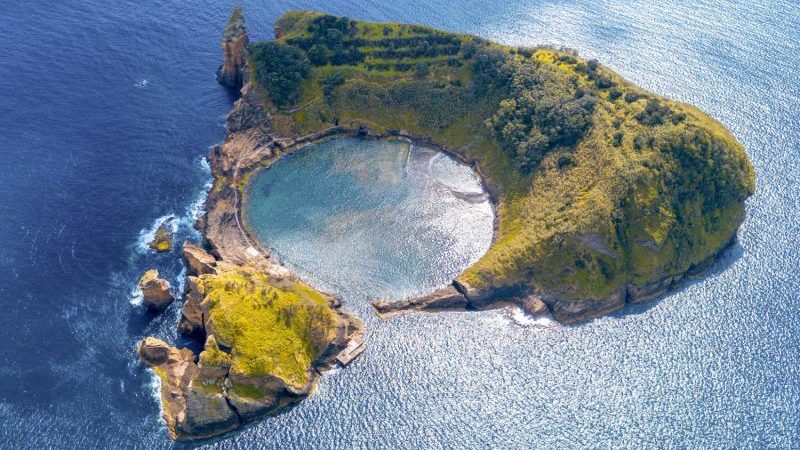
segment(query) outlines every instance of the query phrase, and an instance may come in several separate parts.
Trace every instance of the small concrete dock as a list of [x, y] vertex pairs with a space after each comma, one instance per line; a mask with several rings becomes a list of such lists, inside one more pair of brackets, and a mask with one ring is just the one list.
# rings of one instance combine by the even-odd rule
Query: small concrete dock
[[361, 339], [354, 339], [349, 342], [346, 348], [337, 355], [336, 359], [342, 366], [346, 366], [349, 364], [357, 357], [366, 350], [366, 346]]

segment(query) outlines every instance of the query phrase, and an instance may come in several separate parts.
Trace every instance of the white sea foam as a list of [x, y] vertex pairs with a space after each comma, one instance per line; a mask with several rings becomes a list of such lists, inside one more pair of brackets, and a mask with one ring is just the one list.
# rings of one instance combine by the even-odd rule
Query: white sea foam
[[175, 294], [184, 292], [185, 285], [187, 276], [187, 271], [185, 265], [184, 265], [179, 273], [176, 278], [175, 289]]
[[556, 324], [550, 317], [533, 317], [527, 314], [519, 307], [512, 307], [509, 311], [509, 316], [512, 321], [518, 325], [525, 327], [534, 326], [544, 328], [555, 326]]
[[147, 370], [151, 378], [148, 386], [151, 397], [155, 400], [159, 407], [159, 412], [158, 417], [159, 423], [166, 427], [166, 423], [163, 418], [163, 406], [161, 400], [161, 394], [160, 396], [162, 382], [158, 375], [151, 369]]
[[138, 88], [146, 88], [148, 85], [149, 84], [149, 80], [146, 79], [136, 80], [135, 86]]
[[143, 303], [143, 295], [142, 291], [137, 287], [139, 286], [134, 285], [129, 294], [128, 298], [131, 305], [136, 306], [141, 306]]

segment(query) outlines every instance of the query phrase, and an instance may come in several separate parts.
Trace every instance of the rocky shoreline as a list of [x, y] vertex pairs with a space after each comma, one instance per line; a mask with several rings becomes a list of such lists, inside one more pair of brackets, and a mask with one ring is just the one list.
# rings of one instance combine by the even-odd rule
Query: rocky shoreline
[[[515, 287], [499, 289], [474, 289], [456, 279], [449, 285], [441, 288], [427, 295], [394, 301], [382, 300], [373, 300], [372, 305], [376, 315], [384, 320], [396, 315], [409, 312], [474, 311], [494, 309], [510, 306], [517, 306], [530, 315], [535, 317], [549, 315], [562, 324], [578, 324], [622, 310], [628, 305], [644, 303], [657, 300], [672, 291], [679, 289], [689, 281], [711, 270], [720, 258], [736, 241], [735, 235], [719, 252], [683, 273], [672, 276], [668, 276], [657, 282], [640, 287], [628, 283], [622, 291], [617, 292], [606, 298], [592, 301], [571, 301], [560, 299], [548, 293], [530, 292], [521, 287]], [[532, 301], [538, 305], [531, 307]]]

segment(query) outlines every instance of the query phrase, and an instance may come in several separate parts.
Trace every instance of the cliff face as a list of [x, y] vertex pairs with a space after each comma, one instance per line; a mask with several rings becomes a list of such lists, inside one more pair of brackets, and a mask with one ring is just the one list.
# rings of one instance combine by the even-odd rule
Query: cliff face
[[218, 82], [228, 87], [237, 89], [242, 87], [246, 72], [247, 54], [247, 47], [249, 40], [245, 25], [245, 20], [240, 6], [234, 8], [228, 23], [223, 33], [221, 44], [223, 52], [223, 62], [219, 67], [216, 74]]

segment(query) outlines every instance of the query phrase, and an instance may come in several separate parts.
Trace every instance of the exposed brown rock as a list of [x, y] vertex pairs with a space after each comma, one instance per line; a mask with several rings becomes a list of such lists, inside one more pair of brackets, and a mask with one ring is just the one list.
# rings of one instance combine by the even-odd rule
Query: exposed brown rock
[[623, 291], [615, 293], [605, 299], [572, 301], [564, 300], [557, 300], [550, 305], [552, 313], [555, 319], [562, 323], [568, 324], [572, 324], [586, 321], [591, 319], [609, 314], [624, 307], [627, 293]]
[[548, 308], [546, 304], [540, 297], [536, 296], [528, 296], [522, 300], [520, 305], [522, 310], [527, 314], [532, 317], [539, 317], [548, 313]]
[[165, 308], [175, 299], [170, 292], [170, 284], [164, 279], [159, 277], [159, 272], [155, 269], [150, 269], [143, 275], [138, 283], [138, 287], [141, 291], [143, 296], [144, 304], [148, 309], [159, 310]]
[[464, 309], [468, 306], [468, 302], [464, 295], [459, 292], [452, 286], [448, 286], [435, 291], [428, 295], [397, 301], [379, 300], [371, 303], [379, 317], [385, 318], [398, 313], [409, 311], [418, 311], [451, 310]]
[[187, 274], [197, 276], [210, 273], [215, 273], [215, 269], [216, 261], [214, 257], [198, 246], [186, 241], [183, 245], [183, 256], [187, 266]]
[[186, 281], [186, 287], [184, 301], [180, 321], [178, 326], [179, 332], [187, 336], [191, 336], [203, 339], [205, 334], [203, 322], [203, 312], [200, 304], [203, 299], [203, 295], [199, 287], [197, 277], [189, 276]]
[[249, 40], [245, 25], [244, 15], [240, 6], [236, 6], [233, 10], [226, 28], [223, 33], [221, 44], [223, 52], [223, 62], [217, 70], [217, 79], [219, 83], [232, 88], [239, 88], [243, 85], [244, 73], [246, 69], [247, 55], [247, 47]]

